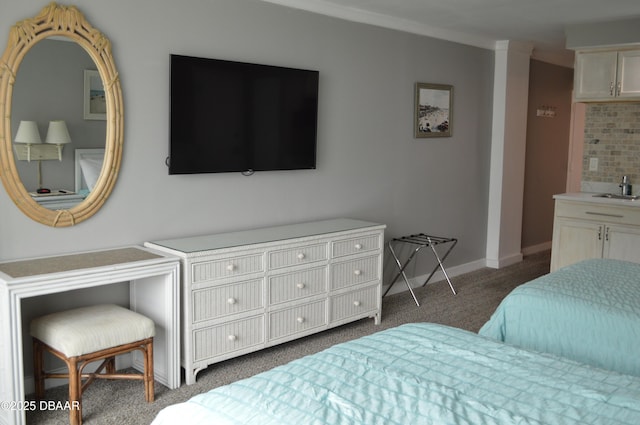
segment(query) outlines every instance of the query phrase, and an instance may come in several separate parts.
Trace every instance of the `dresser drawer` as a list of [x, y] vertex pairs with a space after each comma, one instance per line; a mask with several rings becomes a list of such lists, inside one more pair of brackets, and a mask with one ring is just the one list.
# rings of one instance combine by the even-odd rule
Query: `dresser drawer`
[[269, 302], [271, 305], [307, 297], [325, 292], [327, 287], [326, 266], [296, 272], [277, 275], [269, 277]]
[[229, 285], [218, 285], [192, 291], [193, 323], [214, 319], [228, 315], [240, 313], [263, 307], [263, 278], [234, 283]]
[[367, 288], [331, 297], [330, 302], [330, 323], [331, 323], [354, 316], [356, 316], [378, 309], [378, 285]]
[[289, 336], [315, 328], [325, 326], [327, 323], [326, 306], [327, 300], [319, 300], [319, 301], [269, 313], [269, 339], [272, 340]]
[[327, 243], [320, 243], [322, 244], [307, 245], [269, 252], [268, 259], [269, 269], [275, 269], [293, 266], [327, 260]]
[[555, 215], [559, 217], [575, 218], [600, 222], [603, 221], [611, 223], [620, 224], [640, 225], [640, 208], [621, 205], [611, 205], [598, 203], [582, 202], [575, 202], [560, 200], [556, 200], [555, 207]]
[[379, 265], [380, 257], [378, 255], [374, 256], [361, 258], [339, 263], [335, 263], [331, 265], [331, 289], [337, 289], [359, 284], [380, 279], [379, 272]]
[[341, 240], [334, 241], [332, 244], [332, 258], [335, 258], [358, 253], [376, 250], [380, 248], [380, 236], [376, 234], [374, 235], [365, 235], [360, 237]]
[[195, 330], [193, 333], [193, 351], [194, 361], [199, 361], [255, 346], [264, 344], [264, 327], [263, 316], [262, 315], [227, 323], [217, 326]]
[[200, 262], [192, 264], [192, 281], [194, 284], [199, 282], [217, 279], [226, 278], [260, 272], [264, 270], [263, 263], [263, 253], [220, 259], [209, 261]]

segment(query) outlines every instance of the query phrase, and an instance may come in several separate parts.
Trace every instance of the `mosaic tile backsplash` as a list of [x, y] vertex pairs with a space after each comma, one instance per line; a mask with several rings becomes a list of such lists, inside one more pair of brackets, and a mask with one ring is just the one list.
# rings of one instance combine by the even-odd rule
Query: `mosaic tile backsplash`
[[[623, 175], [628, 175], [636, 193], [636, 185], [640, 190], [640, 103], [595, 103], [586, 105], [582, 181], [612, 183], [619, 184]], [[590, 158], [598, 158], [598, 171], [589, 171]]]

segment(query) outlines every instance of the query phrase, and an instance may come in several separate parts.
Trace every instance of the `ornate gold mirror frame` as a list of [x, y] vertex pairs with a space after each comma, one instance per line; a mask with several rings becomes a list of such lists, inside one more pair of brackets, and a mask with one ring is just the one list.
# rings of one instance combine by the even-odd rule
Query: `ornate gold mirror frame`
[[[123, 140], [123, 114], [122, 93], [119, 78], [112, 55], [110, 42], [105, 35], [91, 26], [76, 7], [59, 5], [52, 3], [42, 9], [38, 16], [18, 22], [11, 28], [7, 47], [0, 61], [0, 176], [9, 196], [22, 212], [34, 220], [43, 224], [56, 227], [71, 226], [87, 219], [98, 211], [111, 193], [119, 171], [121, 161]], [[107, 106], [107, 115], [105, 153], [101, 172], [94, 188], [82, 202], [67, 210], [50, 210], [40, 205], [29, 195], [18, 174], [12, 148], [11, 119], [11, 104], [13, 87], [20, 64], [24, 56], [35, 43], [52, 36], [60, 36], [65, 37], [79, 44], [93, 59], [103, 82]]]

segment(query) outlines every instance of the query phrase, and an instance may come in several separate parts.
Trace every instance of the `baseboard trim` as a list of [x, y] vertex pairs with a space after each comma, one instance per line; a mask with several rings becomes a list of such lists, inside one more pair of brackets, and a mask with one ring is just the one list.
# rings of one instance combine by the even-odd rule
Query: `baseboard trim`
[[518, 252], [505, 257], [502, 257], [498, 259], [486, 259], [486, 266], [488, 267], [497, 269], [521, 262], [523, 260], [523, 256], [522, 252]]
[[523, 255], [530, 255], [549, 250], [551, 250], [552, 244], [551, 240], [540, 244], [524, 248], [522, 248], [522, 251]]

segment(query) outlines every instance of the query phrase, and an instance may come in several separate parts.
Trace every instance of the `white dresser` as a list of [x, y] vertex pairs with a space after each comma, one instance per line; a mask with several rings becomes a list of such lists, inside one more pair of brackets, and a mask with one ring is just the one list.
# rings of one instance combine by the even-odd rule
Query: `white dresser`
[[318, 332], [349, 322], [368, 317], [374, 318], [376, 324], [380, 323], [383, 243], [385, 225], [350, 219], [336, 219], [228, 233], [160, 241], [146, 242], [146, 246], [179, 256], [182, 260], [182, 364], [185, 369], [186, 384], [194, 384], [199, 371], [214, 363]]

